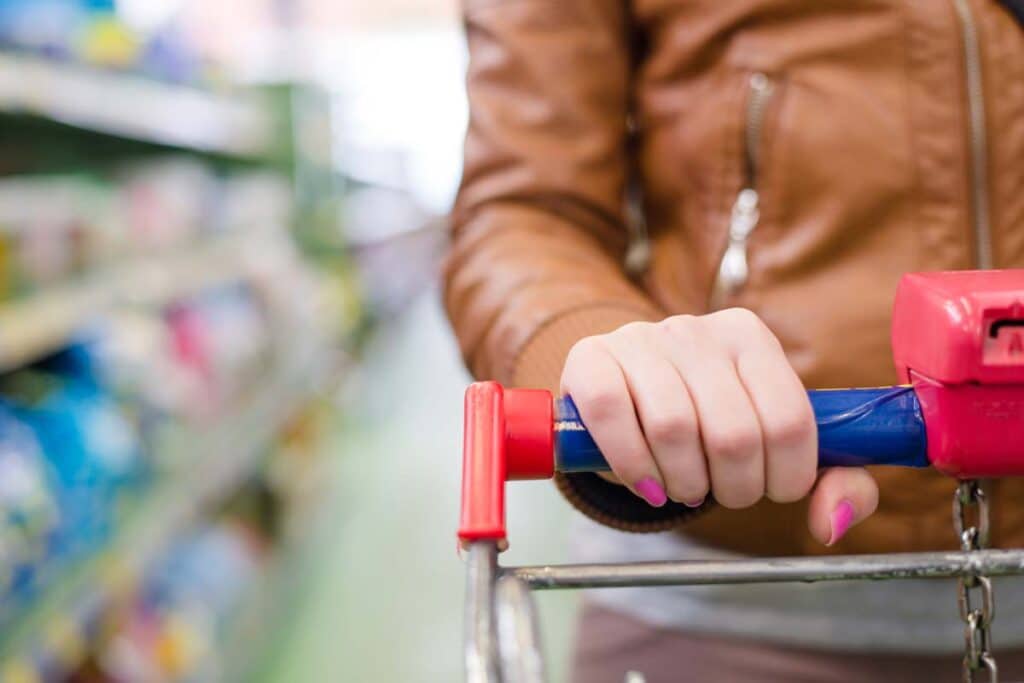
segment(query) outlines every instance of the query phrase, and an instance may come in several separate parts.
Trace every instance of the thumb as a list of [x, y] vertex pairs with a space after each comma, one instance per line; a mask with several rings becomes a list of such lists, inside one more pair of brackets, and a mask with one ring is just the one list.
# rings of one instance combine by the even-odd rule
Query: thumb
[[870, 516], [877, 507], [879, 494], [878, 485], [870, 474], [864, 468], [832, 468], [823, 471], [810, 498], [808, 524], [812, 536], [824, 545], [830, 546], [839, 541], [849, 528]]

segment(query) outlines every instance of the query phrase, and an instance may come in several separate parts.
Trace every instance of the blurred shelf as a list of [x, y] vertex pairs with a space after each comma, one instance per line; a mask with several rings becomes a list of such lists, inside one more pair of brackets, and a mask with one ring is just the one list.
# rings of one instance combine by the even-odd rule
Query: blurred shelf
[[[246, 589], [244, 598], [236, 613], [229, 618], [222, 633], [216, 657], [196, 679], [234, 683], [245, 683], [260, 680], [261, 674], [279, 652], [282, 640], [288, 640], [288, 631], [307, 596], [308, 584], [333, 548], [332, 540], [337, 531], [338, 506], [336, 469], [327, 464], [333, 462], [330, 453], [337, 445], [336, 436], [325, 435], [317, 447], [327, 467], [317, 475], [317, 482], [322, 488], [315, 494], [315, 500], [300, 516], [300, 520], [292, 520], [280, 543], [254, 583]], [[338, 388], [337, 382], [327, 379], [325, 388], [331, 393]], [[344, 367], [339, 367], [340, 377]]]
[[275, 552], [275, 556], [252, 587], [247, 589], [244, 603], [237, 614], [229, 620], [224, 641], [219, 650], [217, 661], [197, 680], [215, 680], [227, 683], [243, 683], [257, 678], [261, 665], [293, 615], [289, 613], [303, 598], [309, 577], [324, 554], [324, 550], [331, 547], [329, 542], [334, 520], [326, 513], [331, 506], [324, 502], [315, 522], [315, 527], [298, 539], [291, 539]]
[[141, 257], [125, 265], [102, 270], [98, 274], [65, 284], [58, 285], [27, 297], [0, 305], [0, 371], [11, 370], [59, 349], [76, 333], [119, 305], [129, 303], [163, 305], [214, 286], [243, 278], [247, 270], [248, 258], [256, 239], [244, 244], [240, 239], [224, 239], [171, 255]]
[[114, 136], [210, 154], [254, 158], [269, 158], [275, 149], [275, 118], [265, 97], [258, 93], [222, 93], [199, 88], [155, 81], [142, 76], [104, 71], [91, 67], [9, 53], [0, 53], [0, 110], [38, 116], [79, 128]]
[[88, 633], [106, 607], [124, 597], [175, 537], [199, 521], [205, 510], [237, 489], [263, 460], [268, 444], [299, 408], [321, 370], [325, 351], [309, 349], [300, 352], [292, 350], [293, 357], [274, 372], [259, 393], [214, 429], [189, 435], [176, 450], [180, 455], [178, 471], [143, 495], [111, 543], [95, 556], [78, 564], [46, 590], [43, 598], [24, 613], [7, 620], [11, 627], [0, 636], [0, 680], [13, 682], [51, 680], [75, 666], [83, 653]]

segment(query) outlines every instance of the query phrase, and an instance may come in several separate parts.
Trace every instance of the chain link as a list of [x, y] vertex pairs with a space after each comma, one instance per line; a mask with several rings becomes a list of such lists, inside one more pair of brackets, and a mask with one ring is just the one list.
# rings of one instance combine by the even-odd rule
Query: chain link
[[[974, 683], [976, 671], [985, 670], [991, 683], [998, 682], [998, 669], [991, 651], [990, 625], [995, 615], [994, 595], [990, 578], [974, 573], [958, 580], [958, 605], [961, 618], [965, 624], [965, 656], [963, 660], [963, 682]], [[973, 552], [987, 547], [989, 539], [989, 508], [986, 496], [978, 480], [960, 482], [954, 496], [953, 507], [954, 526], [963, 552]]]

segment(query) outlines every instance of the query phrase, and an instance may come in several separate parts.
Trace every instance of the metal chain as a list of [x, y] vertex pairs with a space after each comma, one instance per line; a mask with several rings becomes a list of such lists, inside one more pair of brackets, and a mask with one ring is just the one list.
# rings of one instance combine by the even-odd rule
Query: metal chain
[[[995, 614], [995, 604], [991, 580], [976, 571], [958, 580], [958, 602], [960, 615], [965, 624], [965, 656], [963, 660], [963, 683], [973, 683], [977, 671], [986, 669], [990, 683], [998, 682], [998, 670], [991, 648], [990, 626]], [[953, 521], [962, 550], [967, 553], [987, 548], [989, 537], [989, 512], [988, 501], [978, 480], [962, 481], [954, 494], [953, 509]]]

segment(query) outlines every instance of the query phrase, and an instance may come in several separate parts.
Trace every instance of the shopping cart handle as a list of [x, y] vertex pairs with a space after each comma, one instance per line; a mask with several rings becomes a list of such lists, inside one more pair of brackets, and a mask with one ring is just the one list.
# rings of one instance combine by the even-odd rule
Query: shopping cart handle
[[[464, 541], [504, 538], [504, 481], [552, 478], [556, 472], [592, 472], [610, 469], [569, 397], [554, 399], [548, 390], [506, 389], [496, 382], [477, 382], [466, 391], [462, 499], [462, 512], [459, 536]], [[809, 392], [817, 423], [819, 438], [819, 462], [821, 466], [901, 465], [921, 468], [929, 465], [926, 428], [920, 403], [911, 385], [877, 389], [853, 389]]]
[[[901, 280], [893, 309], [892, 348], [902, 387], [810, 392], [818, 427], [820, 464], [825, 467], [879, 464], [922, 467], [929, 464], [947, 475], [963, 479], [1024, 475], [1024, 270], [910, 273]], [[504, 481], [511, 479], [551, 478], [555, 472], [595, 471], [609, 468], [568, 397], [555, 401], [546, 390], [506, 389], [491, 381], [471, 385], [466, 393], [462, 499], [459, 536], [463, 542], [505, 539]]]
[[[895, 465], [917, 467], [928, 467], [926, 431], [920, 405], [911, 386], [885, 388], [808, 391], [818, 427], [819, 467], [879, 465]], [[609, 465], [586, 429], [571, 398], [564, 397], [556, 400], [554, 410], [554, 470], [560, 472], [589, 472], [609, 470]]]

